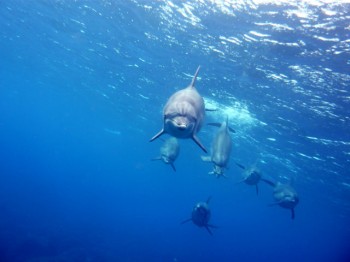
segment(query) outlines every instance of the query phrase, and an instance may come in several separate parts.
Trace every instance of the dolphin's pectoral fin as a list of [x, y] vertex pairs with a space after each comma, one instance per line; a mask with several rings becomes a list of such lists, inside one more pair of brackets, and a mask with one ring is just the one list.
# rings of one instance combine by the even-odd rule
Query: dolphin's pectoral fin
[[257, 183], [255, 186], [256, 186], [256, 193], [258, 196], [259, 191]]
[[151, 142], [161, 136], [161, 135], [165, 133], [164, 129], [161, 129], [156, 135], [151, 138], [149, 142]]
[[173, 163], [170, 164], [174, 171], [176, 172], [176, 169]]
[[291, 217], [294, 221], [295, 216], [295, 212], [294, 209], [295, 208], [291, 209]]
[[221, 123], [211, 122], [213, 123], [207, 123], [207, 125], [218, 127], [221, 127]]
[[209, 196], [207, 200], [206, 201], [206, 202], [208, 205], [210, 201], [212, 197], [213, 196]]
[[228, 126], [229, 131], [233, 133], [236, 133], [236, 131], [232, 128]]
[[162, 159], [159, 155], [159, 157], [152, 158], [151, 161], [163, 160]]
[[247, 168], [245, 166], [236, 162], [235, 163], [236, 165], [242, 169], [244, 170]]
[[239, 184], [245, 181], [246, 179], [245, 178], [239, 181], [235, 182], [235, 184]]
[[264, 178], [262, 178], [260, 179], [269, 185], [273, 187], [274, 187], [277, 185], [271, 181]]
[[211, 236], [213, 235], [213, 234], [210, 229], [208, 225], [205, 226], [205, 227]]
[[192, 138], [197, 145], [206, 153], [207, 153], [207, 150], [206, 149], [195, 135], [193, 135]]
[[[219, 123], [214, 122], [210, 123], [207, 123], [207, 125], [218, 127], [221, 127], [222, 125], [222, 123]], [[236, 131], [232, 128], [228, 126], [227, 125], [228, 130], [233, 133], [236, 133]]]
[[209, 156], [201, 156], [202, 161], [207, 162], [211, 162], [211, 157]]
[[188, 222], [192, 221], [192, 218], [188, 218], [190, 219], [187, 219], [181, 222], [181, 224], [184, 224]]

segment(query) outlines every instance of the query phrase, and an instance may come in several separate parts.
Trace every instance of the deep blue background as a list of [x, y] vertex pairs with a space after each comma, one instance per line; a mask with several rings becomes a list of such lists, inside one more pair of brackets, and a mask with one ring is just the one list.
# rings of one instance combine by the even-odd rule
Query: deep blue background
[[[297, 1], [281, 4], [226, 3], [226, 8], [210, 1], [205, 3], [176, 1], [73, 1], [15, 1], [0, 2], [0, 261], [335, 261], [348, 261], [350, 229], [350, 189], [349, 164], [350, 146], [349, 123], [350, 49], [348, 4], [301, 4]], [[149, 160], [158, 155], [162, 141], [147, 142], [162, 126], [162, 107], [173, 92], [188, 85], [198, 65], [202, 66], [196, 86], [207, 102], [207, 106], [219, 110], [207, 113], [207, 120], [221, 122], [228, 114], [230, 125], [238, 132], [232, 136], [234, 145], [227, 179], [210, 176], [212, 165], [200, 161], [201, 150], [190, 140], [181, 140], [181, 152], [176, 164], [176, 174], [169, 166]], [[290, 219], [290, 212], [277, 206], [268, 207], [273, 201], [271, 188], [261, 184], [258, 197], [254, 187], [235, 183], [242, 178], [242, 171], [233, 164], [234, 160], [248, 166], [256, 164], [266, 177], [293, 185], [299, 194], [300, 200], [294, 221]], [[211, 195], [212, 223], [218, 226], [213, 236], [192, 224], [179, 225], [181, 221], [189, 217], [194, 203], [205, 200]], [[209, 149], [216, 128], [204, 126], [198, 136]]]

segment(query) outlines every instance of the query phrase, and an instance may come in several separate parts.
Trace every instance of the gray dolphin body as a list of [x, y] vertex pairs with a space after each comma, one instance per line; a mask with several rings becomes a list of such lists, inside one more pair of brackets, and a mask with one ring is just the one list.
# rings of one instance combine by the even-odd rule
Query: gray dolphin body
[[171, 166], [175, 172], [176, 170], [174, 163], [178, 156], [180, 151], [180, 148], [178, 140], [174, 137], [170, 137], [164, 142], [160, 149], [160, 156], [153, 159], [151, 160], [161, 160], [165, 163], [171, 165]]
[[204, 99], [200, 95], [196, 89], [194, 85], [200, 68], [199, 66], [189, 86], [185, 88], [174, 93], [168, 100], [164, 108], [163, 113], [164, 120], [163, 127], [156, 135], [152, 137], [150, 141], [152, 141], [161, 136], [162, 134], [167, 133], [175, 137], [180, 138], [189, 138], [193, 139], [200, 148], [205, 152], [208, 152], [199, 140], [196, 135], [200, 130], [202, 126], [204, 120], [205, 114], [205, 110]]
[[293, 219], [295, 218], [295, 214], [294, 209], [299, 202], [299, 198], [294, 188], [287, 184], [277, 183], [274, 188], [273, 192], [273, 196], [276, 202], [273, 205], [277, 204], [282, 207], [291, 210], [291, 218]]
[[196, 225], [199, 227], [205, 227], [209, 233], [210, 234], [212, 235], [210, 228], [217, 228], [216, 226], [208, 224], [211, 216], [211, 212], [208, 204], [211, 198], [209, 197], [207, 201], [205, 202], [200, 202], [195, 205], [192, 211], [192, 215], [191, 218], [184, 221], [181, 223], [183, 224], [187, 222], [191, 221]]
[[212, 151], [210, 157], [203, 156], [201, 157], [203, 161], [211, 162], [215, 165], [213, 171], [209, 173], [217, 176], [215, 177], [225, 176], [224, 173], [225, 169], [227, 169], [231, 152], [232, 146], [232, 141], [229, 133], [228, 120], [227, 118], [221, 125], [213, 140], [212, 145]]
[[265, 178], [262, 177], [262, 173], [260, 172], [258, 168], [256, 168], [254, 164], [251, 168], [245, 168], [243, 165], [236, 163], [240, 168], [244, 169], [243, 178], [242, 182], [246, 183], [247, 185], [251, 185], [256, 187], [256, 190], [257, 196], [259, 191], [258, 185], [260, 181], [263, 181], [268, 184], [272, 186], [275, 186], [275, 184], [269, 180]]

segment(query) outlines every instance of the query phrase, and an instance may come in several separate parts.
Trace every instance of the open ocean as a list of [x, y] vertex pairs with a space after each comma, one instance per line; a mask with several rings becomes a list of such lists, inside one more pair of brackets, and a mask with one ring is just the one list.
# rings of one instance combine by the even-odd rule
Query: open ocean
[[[347, 262], [350, 258], [350, 0], [190, 0], [186, 1], [168, 0], [1, 0], [0, 5], [0, 262], [129, 261], [167, 261], [171, 262], [196, 261], [316, 261]], [[201, 161], [203, 151], [190, 139], [180, 139], [180, 153], [175, 163], [176, 171], [161, 161], [150, 161], [159, 155], [162, 139], [148, 142], [163, 126], [162, 111], [169, 97], [175, 92], [189, 85], [199, 64], [201, 68], [195, 86], [205, 101], [206, 108], [216, 110], [207, 112], [204, 125], [197, 135], [209, 152], [217, 129], [205, 123], [223, 122], [228, 117], [229, 124], [236, 132], [231, 135], [233, 145], [229, 165], [224, 178], [210, 175], [214, 165]], [[242, 183], [243, 171], [236, 163], [247, 167], [256, 166], [265, 178], [292, 186], [298, 194], [299, 202], [295, 209], [295, 219], [291, 219], [291, 211], [274, 204], [273, 187], [259, 182], [259, 194], [253, 186]], [[191, 217], [192, 209], [197, 202], [206, 201], [210, 196], [212, 234], [192, 223], [180, 224]]]

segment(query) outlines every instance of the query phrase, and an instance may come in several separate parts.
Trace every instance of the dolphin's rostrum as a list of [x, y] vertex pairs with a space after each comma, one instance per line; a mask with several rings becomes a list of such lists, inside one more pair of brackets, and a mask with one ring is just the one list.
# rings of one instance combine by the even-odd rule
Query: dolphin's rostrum
[[194, 140], [199, 147], [205, 152], [207, 152], [206, 148], [202, 144], [199, 140], [196, 135], [200, 130], [204, 121], [205, 111], [204, 99], [200, 95], [194, 86], [200, 67], [199, 65], [195, 74], [189, 86], [174, 93], [168, 100], [164, 108], [163, 113], [163, 127], [156, 135], [152, 137], [150, 141], [152, 141], [161, 136], [162, 134], [167, 133], [175, 137], [180, 138], [190, 138]]

